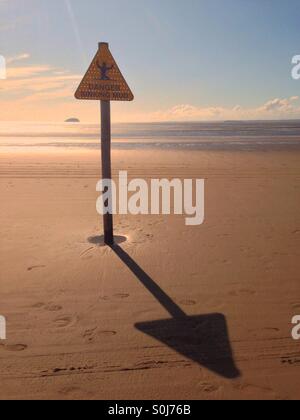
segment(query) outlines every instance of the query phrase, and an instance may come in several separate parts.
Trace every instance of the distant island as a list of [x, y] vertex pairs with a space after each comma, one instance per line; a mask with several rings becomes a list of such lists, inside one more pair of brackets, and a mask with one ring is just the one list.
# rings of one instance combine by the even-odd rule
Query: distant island
[[65, 123], [80, 123], [80, 120], [77, 118], [70, 118], [66, 120], [65, 119]]

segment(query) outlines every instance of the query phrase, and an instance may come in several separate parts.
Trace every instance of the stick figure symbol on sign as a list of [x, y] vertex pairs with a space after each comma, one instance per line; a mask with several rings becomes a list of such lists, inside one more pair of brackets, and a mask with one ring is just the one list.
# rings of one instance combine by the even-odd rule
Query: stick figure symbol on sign
[[101, 80], [111, 80], [107, 73], [115, 67], [112, 65], [109, 67], [108, 67], [106, 62], [104, 62], [101, 66], [98, 61], [97, 66], [100, 71], [101, 75]]

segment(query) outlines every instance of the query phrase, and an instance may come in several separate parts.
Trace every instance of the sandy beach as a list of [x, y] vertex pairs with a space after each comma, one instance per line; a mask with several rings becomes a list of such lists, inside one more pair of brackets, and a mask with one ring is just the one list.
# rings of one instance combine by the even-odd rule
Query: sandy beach
[[67, 151], [55, 149], [49, 151], [18, 151], [13, 154], [3, 150], [0, 155], [1, 291], [0, 313], [7, 318], [7, 342], [0, 344], [0, 399], [298, 399], [300, 386], [300, 344], [291, 338], [291, 318], [299, 313], [300, 227], [299, 201], [300, 183], [299, 152], [163, 151], [139, 150], [113, 151], [114, 176], [126, 168], [131, 178], [204, 178], [206, 182], [205, 224], [197, 227], [185, 227], [184, 216], [117, 216], [115, 220], [116, 234], [123, 238], [114, 249], [103, 247], [96, 237], [102, 234], [102, 221], [95, 208], [97, 196], [96, 183], [100, 178], [100, 155], [98, 151]]

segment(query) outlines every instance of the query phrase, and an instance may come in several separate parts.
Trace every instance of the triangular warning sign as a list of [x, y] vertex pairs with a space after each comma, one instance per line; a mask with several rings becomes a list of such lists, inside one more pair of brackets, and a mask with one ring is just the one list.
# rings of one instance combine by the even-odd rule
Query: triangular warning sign
[[75, 98], [82, 100], [92, 100], [115, 101], [132, 101], [134, 97], [130, 89], [112, 55], [110, 51], [107, 43], [99, 43], [99, 49], [86, 74], [80, 84], [75, 94]]

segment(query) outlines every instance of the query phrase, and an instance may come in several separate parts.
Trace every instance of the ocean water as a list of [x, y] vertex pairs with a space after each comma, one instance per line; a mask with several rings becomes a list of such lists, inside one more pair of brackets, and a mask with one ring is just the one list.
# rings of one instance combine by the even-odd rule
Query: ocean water
[[[247, 151], [256, 150], [300, 150], [300, 121], [291, 121], [221, 122], [157, 123], [146, 123], [112, 124], [112, 148], [117, 149], [168, 149], [199, 150], [243, 150]], [[0, 122], [0, 151], [4, 149], [9, 150], [37, 148], [100, 149], [100, 126], [95, 124], [67, 123], [55, 123], [49, 124]]]

